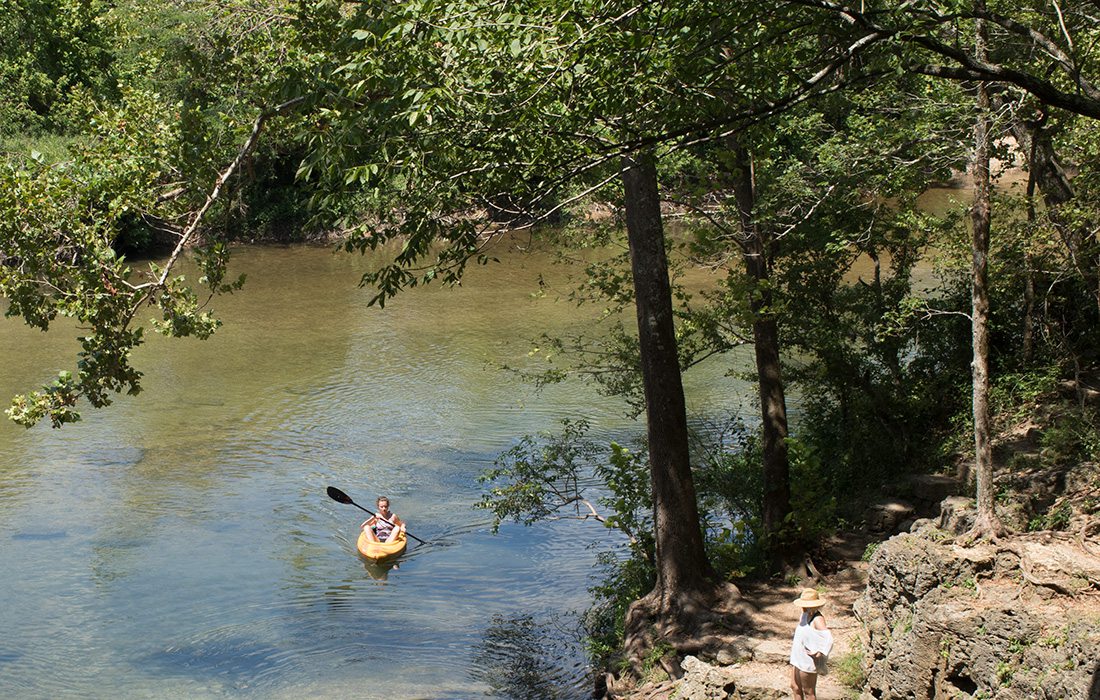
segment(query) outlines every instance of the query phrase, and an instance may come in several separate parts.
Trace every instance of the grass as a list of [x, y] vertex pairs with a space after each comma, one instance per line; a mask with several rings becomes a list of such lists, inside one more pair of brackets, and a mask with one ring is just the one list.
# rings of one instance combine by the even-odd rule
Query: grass
[[866, 682], [866, 674], [864, 668], [864, 653], [862, 648], [858, 646], [841, 656], [832, 664], [835, 675], [841, 684], [854, 690], [862, 690]]
[[866, 547], [861, 557], [861, 562], [869, 562], [881, 544], [881, 542], [870, 542]]

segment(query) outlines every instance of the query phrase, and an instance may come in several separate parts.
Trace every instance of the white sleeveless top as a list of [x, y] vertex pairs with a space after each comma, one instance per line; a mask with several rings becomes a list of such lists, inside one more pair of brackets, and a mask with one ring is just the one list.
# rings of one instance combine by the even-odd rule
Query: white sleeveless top
[[[811, 613], [804, 610], [794, 634], [790, 659], [790, 663], [800, 670], [809, 673], [825, 674], [827, 657], [831, 650], [833, 642], [832, 633], [828, 630], [818, 630], [813, 627]], [[823, 653], [822, 657], [814, 658], [809, 654], [818, 652]], [[815, 610], [814, 617], [818, 614]]]

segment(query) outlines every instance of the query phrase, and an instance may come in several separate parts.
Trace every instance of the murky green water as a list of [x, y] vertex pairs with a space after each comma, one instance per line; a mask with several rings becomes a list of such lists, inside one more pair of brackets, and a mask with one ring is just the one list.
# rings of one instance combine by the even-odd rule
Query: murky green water
[[[534, 527], [506, 526], [494, 537], [484, 514], [471, 508], [482, 492], [474, 477], [523, 434], [554, 429], [559, 418], [587, 416], [602, 435], [638, 431], [616, 403], [579, 384], [558, 385], [538, 396], [497, 366], [523, 363], [536, 333], [586, 328], [597, 310], [530, 296], [541, 272], [553, 285], [560, 281], [544, 253], [501, 252], [503, 264], [474, 269], [462, 289], [416, 289], [379, 311], [355, 285], [368, 262], [322, 248], [248, 248], [237, 252], [233, 268], [250, 276], [244, 292], [213, 302], [226, 326], [208, 342], [155, 339], [135, 359], [146, 374], [144, 391], [61, 431], [0, 423], [0, 697], [569, 698], [586, 697], [590, 681], [578, 641], [577, 617], [587, 606], [597, 552], [618, 542], [590, 523], [562, 522]], [[354, 536], [363, 513], [325, 498], [325, 486], [335, 484], [368, 508], [385, 492], [414, 534], [437, 544], [412, 548], [384, 581], [355, 555]], [[0, 397], [47, 382], [72, 362], [72, 332], [44, 335], [7, 319], [0, 323]], [[689, 403], [751, 406], [739, 381], [723, 377], [725, 360], [688, 376]]]

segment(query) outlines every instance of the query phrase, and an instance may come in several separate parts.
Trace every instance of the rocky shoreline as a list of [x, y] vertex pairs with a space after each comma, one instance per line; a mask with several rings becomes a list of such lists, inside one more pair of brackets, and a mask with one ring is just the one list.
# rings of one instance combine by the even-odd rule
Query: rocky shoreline
[[[853, 607], [860, 623], [866, 651], [867, 679], [859, 698], [987, 698], [1020, 699], [1100, 698], [1100, 598], [1087, 579], [1100, 582], [1100, 560], [1083, 550], [1074, 551], [1072, 560], [1065, 559], [1078, 545], [1023, 536], [967, 547], [952, 544], [948, 531], [927, 523], [913, 533], [899, 535], [885, 542], [872, 557], [867, 589]], [[1029, 557], [1035, 567], [1047, 567], [1050, 576], [1077, 579], [1078, 592], [1070, 595], [1028, 581], [1023, 574]]]
[[[799, 615], [791, 603], [803, 585], [816, 585], [832, 599], [826, 614], [837, 641], [831, 659], [832, 673], [819, 679], [818, 698], [873, 700], [909, 699], [1100, 700], [1100, 548], [1090, 507], [1074, 509], [1079, 515], [1065, 531], [1022, 532], [990, 542], [967, 543], [963, 536], [973, 522], [972, 500], [950, 494], [935, 502], [949, 485], [936, 478], [927, 483], [917, 480], [913, 500], [885, 499], [868, 509], [866, 532], [852, 532], [832, 539], [826, 550], [835, 568], [816, 581], [744, 586], [738, 614], [724, 643], [660, 667], [648, 679], [608, 678], [602, 697], [612, 700], [777, 700], [790, 697], [787, 677], [790, 636]], [[1100, 469], [1085, 463], [1058, 480], [1087, 501], [1100, 489]], [[1022, 510], [1035, 494], [1022, 489], [1002, 502], [1005, 519]], [[937, 517], [915, 518], [931, 502]]]

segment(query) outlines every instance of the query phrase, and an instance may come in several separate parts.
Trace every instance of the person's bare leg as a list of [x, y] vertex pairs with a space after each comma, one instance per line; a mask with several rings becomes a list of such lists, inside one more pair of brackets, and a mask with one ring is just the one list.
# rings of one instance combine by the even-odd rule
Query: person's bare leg
[[799, 671], [795, 666], [791, 665], [790, 668], [790, 686], [793, 700], [804, 700], [802, 689], [801, 680], [799, 675]]
[[816, 700], [816, 686], [817, 674], [804, 672], [799, 669], [797, 672], [802, 690], [804, 700]]
[[363, 529], [363, 531], [367, 537], [368, 540], [372, 542], [380, 542], [374, 531], [372, 527], [367, 527]]

